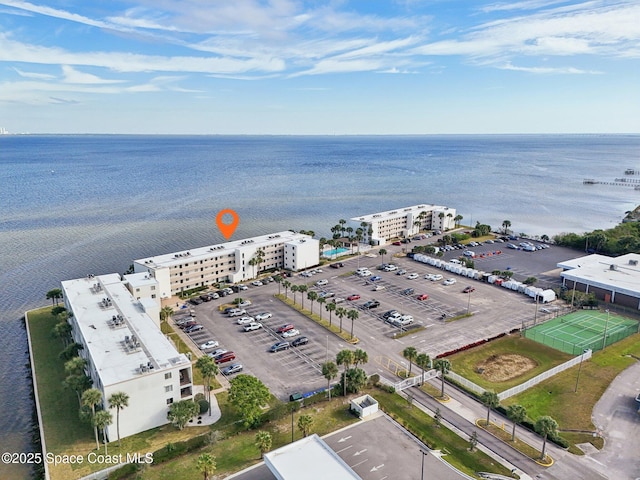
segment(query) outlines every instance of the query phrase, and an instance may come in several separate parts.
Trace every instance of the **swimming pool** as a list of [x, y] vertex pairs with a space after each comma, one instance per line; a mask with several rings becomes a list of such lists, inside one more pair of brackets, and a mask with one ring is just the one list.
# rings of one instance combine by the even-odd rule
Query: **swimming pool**
[[329, 257], [335, 256], [349, 251], [349, 248], [340, 247], [339, 248], [335, 248], [330, 250], [327, 250], [322, 253], [322, 256]]

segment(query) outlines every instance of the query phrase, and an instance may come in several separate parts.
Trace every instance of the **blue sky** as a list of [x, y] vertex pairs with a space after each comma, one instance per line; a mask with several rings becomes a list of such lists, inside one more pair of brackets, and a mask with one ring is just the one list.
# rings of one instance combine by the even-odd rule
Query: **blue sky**
[[292, 0], [60, 0], [38, 1], [0, 0], [0, 126], [14, 133], [369, 134], [489, 133], [640, 133], [640, 5], [639, 1], [477, 0], [302, 1]]

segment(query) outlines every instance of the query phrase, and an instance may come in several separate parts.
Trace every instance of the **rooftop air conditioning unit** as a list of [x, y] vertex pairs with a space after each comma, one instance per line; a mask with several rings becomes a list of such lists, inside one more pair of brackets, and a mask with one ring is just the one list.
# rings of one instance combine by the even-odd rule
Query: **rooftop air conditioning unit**
[[637, 266], [638, 264], [638, 260], [631, 259], [630, 261], [629, 259], [629, 264], [633, 266]]
[[611, 264], [609, 268], [609, 270], [613, 271], [617, 270], [617, 268], [615, 264]]

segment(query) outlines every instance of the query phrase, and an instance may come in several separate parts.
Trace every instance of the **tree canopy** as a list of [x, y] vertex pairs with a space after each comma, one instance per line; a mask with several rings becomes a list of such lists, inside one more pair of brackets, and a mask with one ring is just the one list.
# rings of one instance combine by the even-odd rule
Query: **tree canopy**
[[228, 394], [230, 403], [240, 412], [244, 419], [244, 423], [247, 428], [258, 424], [261, 414], [261, 407], [267, 403], [270, 397], [270, 393], [268, 389], [258, 378], [244, 374], [240, 374], [231, 380]]
[[181, 430], [185, 427], [189, 420], [196, 416], [199, 411], [199, 405], [192, 400], [186, 400], [182, 401], [171, 403], [167, 417], [172, 423]]

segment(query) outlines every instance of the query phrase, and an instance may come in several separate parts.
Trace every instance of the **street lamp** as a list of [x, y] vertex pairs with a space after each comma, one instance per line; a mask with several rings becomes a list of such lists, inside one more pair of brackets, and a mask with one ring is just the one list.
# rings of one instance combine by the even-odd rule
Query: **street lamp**
[[428, 452], [422, 449], [419, 450], [422, 455], [421, 472], [421, 480], [424, 480], [424, 459], [426, 455], [427, 457]]
[[469, 289], [468, 294], [468, 300], [467, 311], [467, 315], [469, 315], [470, 311], [470, 303], [471, 293], [471, 289]]

